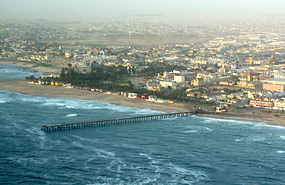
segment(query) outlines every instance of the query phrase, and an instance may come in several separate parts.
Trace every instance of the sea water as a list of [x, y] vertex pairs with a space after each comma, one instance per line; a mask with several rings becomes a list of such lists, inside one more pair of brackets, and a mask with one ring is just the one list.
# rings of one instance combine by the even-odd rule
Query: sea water
[[[139, 109], [114, 105], [97, 101], [89, 101], [76, 99], [32, 96], [4, 90], [0, 88], [0, 183], [7, 184], [212, 184], [216, 185], [241, 184], [285, 184], [285, 128], [280, 126], [270, 126], [263, 123], [207, 118], [193, 117], [174, 119], [168, 119], [157, 121], [125, 124], [110, 126], [46, 133], [40, 130], [42, 125], [71, 122], [107, 119], [143, 115], [157, 114], [162, 112], [145, 109]], [[19, 78], [18, 71], [22, 78], [35, 72], [20, 67], [1, 65], [0, 78]]]

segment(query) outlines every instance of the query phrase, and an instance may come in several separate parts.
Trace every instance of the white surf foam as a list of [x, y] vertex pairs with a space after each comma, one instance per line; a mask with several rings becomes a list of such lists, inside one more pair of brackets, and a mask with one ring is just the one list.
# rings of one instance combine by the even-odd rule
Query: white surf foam
[[260, 128], [267, 127], [279, 129], [285, 129], [285, 127], [284, 126], [274, 125], [270, 125], [263, 122], [249, 121], [238, 120], [226, 119], [213, 118], [199, 117], [197, 115], [197, 118], [201, 119], [205, 122], [203, 123], [220, 123], [218, 122], [233, 124], [247, 125], [254, 126], [256, 128]]
[[285, 153], [285, 151], [283, 150], [278, 150], [277, 153], [281, 154]]
[[44, 158], [32, 158], [16, 157], [10, 157], [7, 159], [15, 163], [26, 166], [32, 165], [30, 163], [36, 164], [38, 165], [42, 165], [47, 163], [48, 161], [48, 159]]
[[213, 129], [210, 128], [205, 126], [194, 126], [190, 125], [192, 126], [187, 126], [185, 127], [191, 130], [188, 130], [182, 132], [184, 133], [209, 133], [213, 132]]
[[6, 102], [8, 101], [1, 100], [0, 99], [0, 104], [8, 103]]
[[259, 142], [263, 142], [268, 139], [268, 137], [262, 136], [252, 136], [254, 137], [250, 137], [249, 140], [250, 141]]
[[283, 140], [285, 140], [285, 136], [284, 135], [280, 135], [280, 138]]
[[235, 142], [240, 142], [244, 140], [241, 138], [237, 139], [235, 139]]
[[89, 139], [85, 138], [75, 135], [70, 135], [73, 137], [82, 141], [88, 141], [86, 142], [96, 143], [97, 139], [91, 138], [93, 139]]
[[[183, 178], [183, 184], [190, 184], [200, 182], [200, 181], [208, 179], [208, 177], [206, 173], [201, 171], [196, 171], [187, 169], [174, 164], [170, 162], [169, 165], [170, 169], [173, 169], [173, 175], [180, 177], [182, 180]], [[189, 175], [191, 177], [189, 180]], [[186, 178], [187, 176], [188, 178]]]
[[79, 114], [70, 114], [66, 115], [66, 117], [74, 117], [78, 115]]
[[188, 130], [186, 131], [182, 132], [184, 133], [197, 133], [199, 131], [197, 130]]
[[73, 141], [72, 144], [77, 147], [88, 150], [89, 151], [91, 151], [96, 152], [99, 157], [107, 158], [114, 157], [115, 157], [115, 153], [111, 152], [101, 149], [95, 148], [91, 146], [88, 145], [88, 146], [76, 141]]

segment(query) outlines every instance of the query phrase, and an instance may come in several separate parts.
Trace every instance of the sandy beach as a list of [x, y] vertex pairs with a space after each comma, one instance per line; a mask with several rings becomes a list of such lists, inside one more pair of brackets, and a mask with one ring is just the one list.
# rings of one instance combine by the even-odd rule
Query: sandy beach
[[[184, 112], [192, 110], [193, 104], [173, 103], [175, 104], [163, 103], [150, 102], [145, 100], [135, 99], [129, 98], [118, 95], [113, 95], [101, 93], [93, 92], [85, 90], [77, 89], [70, 89], [61, 87], [40, 85], [36, 84], [31, 84], [24, 80], [8, 80], [0, 80], [0, 89], [3, 89], [11, 91], [15, 91], [23, 94], [27, 94], [37, 96], [59, 97], [70, 98], [82, 99], [87, 100], [94, 100], [106, 102], [117, 105], [140, 108], [144, 108], [166, 112]], [[238, 120], [258, 122], [262, 122], [273, 125], [280, 125], [285, 126], [285, 114], [281, 112], [269, 110], [263, 110], [251, 109], [249, 110], [240, 110], [236, 112], [232, 112], [215, 115], [209, 114], [199, 114], [199, 116], [223, 119]], [[210, 110], [214, 107], [204, 107]]]
[[[36, 84], [29, 84], [26, 80], [14, 79], [11, 80], [3, 79], [0, 82], [0, 89], [3, 89], [36, 96], [46, 96], [55, 97], [72, 98], [88, 100], [94, 100], [106, 102], [117, 105], [140, 108], [144, 108], [166, 112], [184, 112], [191, 111], [194, 104], [190, 104], [176, 103], [172, 104], [166, 103], [161, 103], [151, 102], [143, 100], [129, 98], [118, 95], [113, 95], [88, 91], [79, 89], [69, 89], [61, 87], [40, 85]], [[272, 125], [280, 125], [285, 126], [285, 114], [279, 111], [260, 109], [240, 109], [235, 112], [231, 112], [217, 115], [207, 114], [199, 115], [199, 116], [215, 118], [221, 119], [242, 120], [246, 121], [263, 122]], [[0, 61], [0, 64], [4, 64], [15, 65], [24, 67], [43, 72], [58, 72], [62, 69], [47, 67], [37, 66], [33, 64], [26, 63], [20, 62]], [[207, 109], [213, 111], [214, 107], [204, 106], [200, 106]]]
[[170, 105], [169, 103], [161, 103], [151, 102], [143, 100], [129, 98], [118, 95], [113, 95], [94, 92], [78, 89], [69, 89], [61, 87], [52, 86], [48, 86], [35, 84], [30, 84], [24, 80], [0, 80], [0, 89], [10, 90], [11, 91], [15, 91], [24, 94], [28, 94], [36, 96], [42, 96], [59, 97], [72, 98], [88, 100], [96, 100], [110, 103], [123, 106], [142, 108], [145, 108], [167, 112], [181, 112], [190, 110], [190, 106], [180, 103], [175, 103]]

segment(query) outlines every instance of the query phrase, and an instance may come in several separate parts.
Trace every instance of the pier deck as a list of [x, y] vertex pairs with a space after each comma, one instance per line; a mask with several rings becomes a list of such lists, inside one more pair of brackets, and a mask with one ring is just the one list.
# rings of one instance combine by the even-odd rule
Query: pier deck
[[86, 128], [102, 126], [111, 125], [115, 125], [124, 123], [141, 122], [159, 120], [161, 120], [169, 118], [176, 118], [189, 116], [194, 114], [195, 112], [193, 111], [191, 112], [187, 112], [171, 113], [155, 115], [150, 115], [133, 117], [119, 118], [105, 120], [89, 121], [82, 122], [66, 123], [60, 124], [48, 125], [42, 126], [41, 130], [46, 131], [44, 132], [61, 131], [75, 129]]

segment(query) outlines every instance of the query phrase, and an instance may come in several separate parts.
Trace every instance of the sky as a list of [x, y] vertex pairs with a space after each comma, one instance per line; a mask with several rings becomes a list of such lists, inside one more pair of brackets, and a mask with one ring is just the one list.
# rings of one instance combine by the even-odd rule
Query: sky
[[158, 19], [174, 21], [185, 21], [221, 19], [232, 19], [253, 18], [272, 15], [275, 16], [285, 16], [285, 0], [0, 0], [0, 19], [5, 20], [41, 19], [62, 20], [87, 20], [109, 18], [114, 18], [118, 19], [123, 18], [133, 18], [139, 16], [143, 17], [151, 16]]

